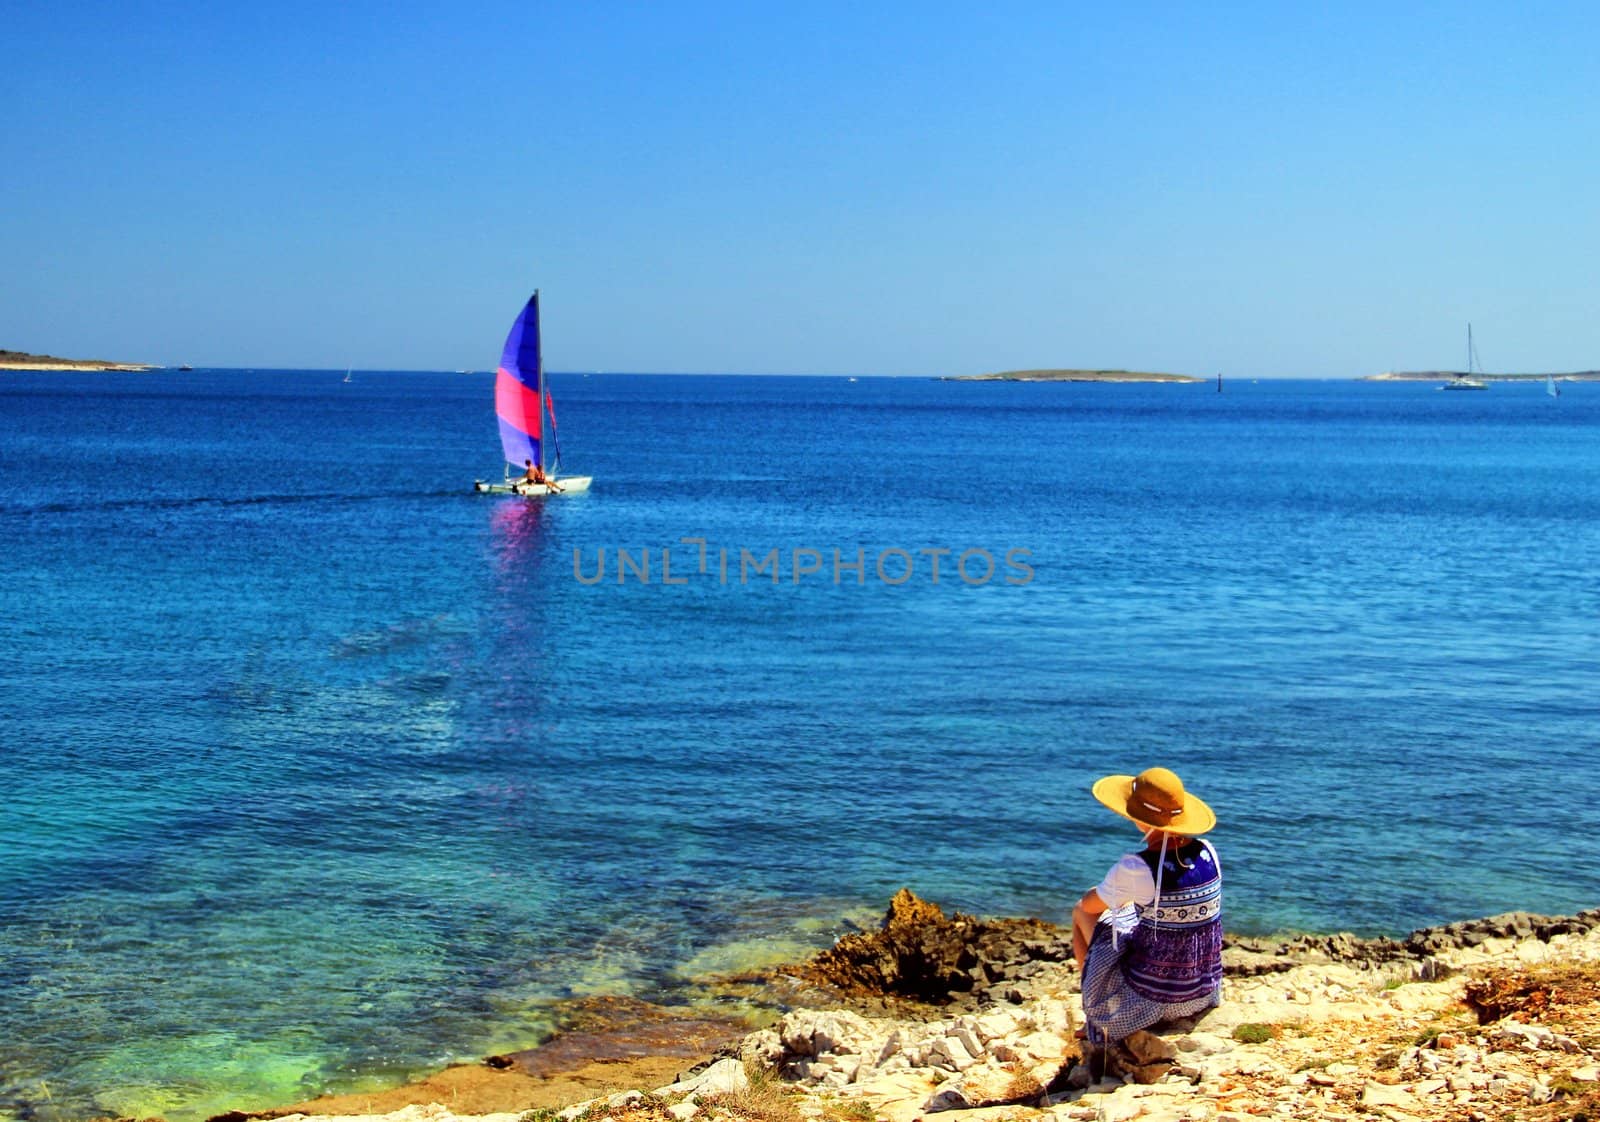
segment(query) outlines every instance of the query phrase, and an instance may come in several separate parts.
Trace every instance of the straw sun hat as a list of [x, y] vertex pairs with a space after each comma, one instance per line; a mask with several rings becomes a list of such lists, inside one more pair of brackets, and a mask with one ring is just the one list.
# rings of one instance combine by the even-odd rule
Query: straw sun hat
[[1146, 769], [1137, 776], [1115, 775], [1107, 776], [1094, 783], [1092, 790], [1094, 797], [1111, 810], [1145, 827], [1191, 837], [1210, 831], [1216, 825], [1216, 816], [1207, 804], [1184, 789], [1181, 779], [1173, 771], [1158, 767]]

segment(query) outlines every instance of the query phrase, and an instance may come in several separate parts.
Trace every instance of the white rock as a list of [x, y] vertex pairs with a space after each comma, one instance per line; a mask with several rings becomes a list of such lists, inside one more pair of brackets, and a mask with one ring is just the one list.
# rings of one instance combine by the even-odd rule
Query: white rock
[[1059, 1033], [1067, 1033], [1073, 1022], [1067, 1003], [1056, 999], [1042, 999], [1028, 1008], [1028, 1018], [1038, 1030]]
[[810, 1014], [805, 1011], [797, 1011], [787, 1015], [780, 1020], [776, 1030], [785, 1049], [794, 1056], [814, 1056], [813, 1028]]
[[988, 1055], [999, 1062], [1006, 1063], [1026, 1062], [1033, 1058], [1030, 1054], [1017, 1043], [1010, 1040], [993, 1040], [988, 1045]]
[[1046, 1117], [1067, 1122], [1091, 1122], [1099, 1117], [1099, 1107], [1073, 1102], [1056, 1104], [1046, 1112]]
[[952, 1069], [958, 1072], [965, 1070], [975, 1062], [975, 1058], [958, 1039], [947, 1036], [933, 1042], [929, 1049], [928, 1059], [930, 1063]]
[[700, 1113], [700, 1106], [690, 1098], [666, 1108], [667, 1112], [679, 1122], [686, 1122]]
[[974, 1025], [962, 1022], [968, 1019], [964, 1018], [955, 1024], [949, 1034], [949, 1038], [959, 1042], [965, 1051], [974, 1058], [983, 1056], [985, 1050], [984, 1045]]
[[1058, 1058], [1066, 1053], [1066, 1043], [1061, 1036], [1050, 1032], [1039, 1031], [1030, 1033], [1012, 1042], [1030, 1056], [1040, 1059]]
[[865, 1018], [853, 1013], [841, 1011], [816, 1014], [813, 1030], [813, 1043], [816, 1054], [820, 1055], [828, 1052], [849, 1053], [860, 1053], [865, 1043], [873, 1034], [872, 1026]]
[[974, 1028], [985, 1042], [1011, 1035], [1019, 1027], [1017, 1018], [1009, 1013], [992, 1013], [975, 1019]]
[[1490, 1036], [1491, 1042], [1504, 1046], [1524, 1048], [1530, 1050], [1537, 1050], [1543, 1041], [1551, 1036], [1550, 1030], [1543, 1026], [1527, 1025], [1511, 1020], [1503, 1020], [1496, 1025]]
[[1600, 1081], [1600, 1066], [1591, 1065], [1573, 1069], [1569, 1075], [1574, 1080], [1587, 1082]]
[[1179, 1038], [1175, 1041], [1176, 1047], [1183, 1052], [1204, 1056], [1233, 1050], [1234, 1043], [1226, 1038], [1206, 1032], [1194, 1032]]
[[749, 1088], [749, 1080], [742, 1063], [732, 1058], [725, 1058], [717, 1061], [704, 1070], [689, 1078], [658, 1089], [656, 1093], [662, 1095], [731, 1093]]
[[1361, 1099], [1361, 1105], [1371, 1107], [1390, 1107], [1415, 1113], [1425, 1109], [1421, 1101], [1409, 1093], [1397, 1087], [1369, 1081], [1364, 1086]]
[[1113, 1095], [1108, 1097], [1101, 1103], [1097, 1118], [1106, 1122], [1126, 1122], [1141, 1115], [1141, 1104], [1136, 1100]]
[[699, 1074], [696, 1080], [699, 1093], [732, 1093], [748, 1089], [750, 1082], [744, 1067], [737, 1059], [725, 1058], [718, 1061]]
[[781, 1061], [785, 1048], [783, 1040], [779, 1033], [772, 1029], [763, 1029], [746, 1036], [740, 1046], [740, 1055], [764, 1066], [775, 1066]]

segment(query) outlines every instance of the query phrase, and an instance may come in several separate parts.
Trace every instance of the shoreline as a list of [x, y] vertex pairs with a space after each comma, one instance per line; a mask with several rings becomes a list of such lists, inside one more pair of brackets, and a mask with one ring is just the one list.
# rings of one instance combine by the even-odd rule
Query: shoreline
[[[1167, 1056], [1158, 1079], [1087, 1080], [1068, 1026], [1078, 1024], [1069, 931], [1037, 920], [980, 920], [943, 911], [904, 892], [896, 896], [879, 931], [847, 936], [803, 963], [720, 980], [731, 989], [764, 991], [763, 1016], [717, 1017], [703, 1010], [612, 998], [614, 1019], [564, 1029], [534, 1048], [447, 1067], [424, 1078], [379, 1092], [323, 1096], [283, 1106], [215, 1115], [217, 1122], [286, 1118], [314, 1120], [377, 1116], [400, 1122], [457, 1117], [512, 1122], [522, 1113], [597, 1104], [618, 1122], [614, 1100], [629, 1093], [695, 1103], [709, 1095], [689, 1086], [721, 1058], [777, 1073], [785, 1093], [816, 1105], [842, 1100], [871, 1106], [873, 1118], [902, 1122], [944, 1109], [984, 1122], [1003, 1104], [976, 1101], [1033, 1079], [1030, 1102], [1011, 1096], [1007, 1118], [1100, 1116], [1062, 1111], [1086, 1101], [1132, 1105], [1174, 1074]], [[1416, 930], [1403, 939], [1338, 934], [1227, 938], [1223, 1003], [1168, 1040], [1181, 1060], [1186, 1040], [1259, 1064], [1304, 1048], [1308, 1034], [1277, 1034], [1253, 1044], [1231, 1039], [1242, 1026], [1318, 1020], [1367, 1028], [1364, 1044], [1385, 1024], [1411, 1033], [1423, 1012], [1456, 1025], [1463, 988], [1492, 974], [1578, 963], [1600, 978], [1600, 908], [1557, 918], [1517, 912]], [[1391, 1068], [1376, 1065], [1391, 1049], [1372, 1048], [1369, 1054], [1301, 1057], [1336, 1081], [1318, 1084], [1300, 1070], [1283, 1071], [1274, 1093], [1339, 1090], [1338, 1076], [1360, 1076], [1361, 1090]], [[947, 992], [944, 1005], [930, 1004], [926, 988], [904, 997], [904, 968], [922, 979], [971, 987]], [[967, 1064], [950, 1047], [893, 1052], [890, 1039], [965, 1039]], [[1577, 1053], [1554, 1047], [1545, 1058], [1600, 1059], [1599, 1014], [1591, 1037], [1581, 1035]], [[1041, 1108], [1037, 1101], [1056, 1080], [1065, 1098]], [[975, 1025], [1016, 1022], [985, 1041]], [[1189, 1099], [1207, 1080], [1180, 1074]], [[1502, 1026], [1497, 1040], [1519, 1040], [1516, 1029]], [[656, 1122], [687, 1122], [697, 1108]], [[860, 1110], [835, 1122], [869, 1122]], [[1471, 1117], [1456, 1113], [1407, 1117]]]
[[969, 375], [945, 376], [941, 381], [1068, 382], [1206, 384], [1210, 379], [1178, 374], [1105, 369], [1036, 369]]
[[24, 372], [146, 372], [162, 368], [152, 364], [77, 362], [63, 360], [62, 362], [34, 363], [0, 361], [0, 370]]
[[1522, 373], [1488, 374], [1474, 371], [1469, 375], [1462, 371], [1424, 371], [1404, 372], [1393, 371], [1362, 376], [1356, 380], [1382, 382], [1399, 381], [1446, 382], [1450, 380], [1469, 377], [1486, 382], [1543, 382], [1548, 378], [1558, 382], [1585, 382], [1600, 381], [1600, 371], [1582, 371], [1563, 373]]

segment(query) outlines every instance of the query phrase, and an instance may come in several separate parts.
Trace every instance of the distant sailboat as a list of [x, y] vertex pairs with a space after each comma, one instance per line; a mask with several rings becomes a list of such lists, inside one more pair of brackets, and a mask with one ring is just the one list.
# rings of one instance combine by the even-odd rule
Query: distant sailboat
[[1468, 323], [1468, 368], [1466, 373], [1453, 376], [1451, 381], [1437, 388], [1445, 390], [1487, 390], [1488, 382], [1474, 375], [1482, 372], [1477, 367], [1476, 353], [1473, 341], [1471, 324]]
[[1561, 391], [1552, 374], [1546, 374], [1546, 391], [1548, 395], [1557, 398], [1561, 395]]
[[[592, 476], [557, 477], [553, 471], [545, 473], [544, 413], [548, 410], [551, 436], [556, 445], [556, 468], [561, 464], [552, 398], [545, 386], [539, 314], [539, 292], [535, 291], [514, 323], [506, 339], [496, 376], [495, 403], [506, 469], [502, 483], [475, 481], [474, 490], [479, 493], [512, 494], [531, 496], [588, 491]], [[549, 482], [514, 477], [513, 469], [521, 471], [524, 465], [533, 465]]]
[[346, 374], [342, 380], [345, 383], [350, 383], [352, 380], [352, 368], [347, 368]]

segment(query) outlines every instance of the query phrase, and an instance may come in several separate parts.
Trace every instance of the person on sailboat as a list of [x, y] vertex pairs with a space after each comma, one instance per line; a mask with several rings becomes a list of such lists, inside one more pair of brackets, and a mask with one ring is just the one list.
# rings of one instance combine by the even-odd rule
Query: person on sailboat
[[526, 470], [522, 482], [546, 486], [551, 492], [560, 492], [561, 488], [552, 480], [547, 477], [542, 467], [533, 463], [530, 459], [525, 459]]
[[1149, 768], [1137, 776], [1113, 775], [1098, 780], [1091, 790], [1097, 800], [1138, 827], [1144, 839], [1144, 849], [1124, 854], [1097, 886], [1088, 890], [1073, 909], [1073, 950], [1080, 973], [1086, 1037], [1096, 1047], [1108, 1047], [1163, 1020], [1192, 1016], [1219, 1003], [1221, 994], [1221, 873], [1215, 848], [1198, 837], [1214, 827], [1217, 817], [1205, 803], [1186, 791], [1179, 776], [1164, 768]]

